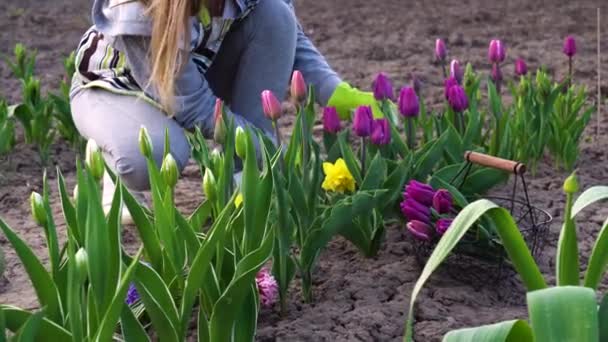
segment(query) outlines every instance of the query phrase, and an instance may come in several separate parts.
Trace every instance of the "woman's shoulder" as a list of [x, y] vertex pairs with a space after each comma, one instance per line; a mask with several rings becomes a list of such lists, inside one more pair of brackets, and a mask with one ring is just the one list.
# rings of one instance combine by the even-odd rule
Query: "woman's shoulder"
[[146, 8], [140, 1], [134, 0], [94, 0], [92, 15], [93, 22], [97, 29], [107, 35], [113, 36], [124, 35], [138, 35], [147, 36], [151, 35], [152, 25], [150, 18], [146, 16]]

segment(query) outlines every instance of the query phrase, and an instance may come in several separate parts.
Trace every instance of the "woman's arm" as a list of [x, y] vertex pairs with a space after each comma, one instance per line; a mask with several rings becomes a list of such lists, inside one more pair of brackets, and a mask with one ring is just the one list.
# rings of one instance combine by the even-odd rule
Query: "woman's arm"
[[[212, 91], [204, 77], [202, 77], [192, 59], [188, 59], [176, 81], [175, 98], [175, 109], [174, 118], [185, 128], [191, 130], [197, 125], [206, 138], [212, 138], [214, 129], [214, 107], [217, 98]], [[148, 58], [149, 37], [122, 35], [115, 38], [115, 46], [125, 54], [131, 74], [137, 83], [147, 95], [154, 99], [158, 98], [157, 93], [149, 84], [150, 74], [150, 65]], [[250, 126], [251, 124], [241, 116], [228, 113], [228, 115], [233, 115], [236, 126]]]
[[[325, 106], [333, 94], [336, 88], [342, 81], [335, 71], [331, 68], [325, 58], [316, 48], [312, 42], [303, 31], [302, 27], [298, 23], [298, 32], [294, 68], [302, 72], [305, 79], [308, 83], [312, 84], [316, 92], [319, 103]], [[295, 11], [292, 0], [283, 0]]]

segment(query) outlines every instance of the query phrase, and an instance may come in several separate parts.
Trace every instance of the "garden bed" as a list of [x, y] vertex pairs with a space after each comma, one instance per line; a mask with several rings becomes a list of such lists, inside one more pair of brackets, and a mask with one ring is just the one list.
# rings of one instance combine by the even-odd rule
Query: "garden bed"
[[[431, 63], [433, 40], [438, 36], [446, 37], [453, 55], [487, 71], [486, 52], [488, 40], [499, 35], [510, 49], [505, 75], [511, 77], [513, 57], [524, 57], [532, 69], [546, 61], [548, 69], [560, 75], [565, 62], [560, 50], [561, 37], [570, 32], [581, 40], [575, 80], [591, 86], [595, 83], [595, 29], [594, 22], [596, 1], [583, 1], [557, 7], [558, 1], [536, 4], [521, 0], [489, 5], [480, 0], [444, 5], [444, 1], [426, 1], [424, 5], [404, 6], [400, 0], [368, 1], [323, 1], [297, 0], [298, 14], [308, 33], [340, 73], [355, 84], [367, 88], [378, 71], [390, 73], [399, 84], [409, 80], [409, 71], [422, 78], [425, 98], [432, 103], [441, 103], [443, 94], [438, 68]], [[287, 315], [281, 318], [277, 310], [263, 309], [258, 326], [258, 340], [263, 341], [388, 341], [401, 339], [411, 290], [420, 272], [412, 250], [412, 239], [403, 226], [388, 227], [386, 241], [377, 257], [370, 259], [363, 258], [352, 245], [338, 238], [321, 254], [319, 266], [315, 273], [314, 304], [302, 304], [298, 281], [293, 282]], [[487, 286], [455, 280], [446, 272], [438, 272], [418, 299], [416, 315], [416, 337], [418, 341], [436, 341], [448, 330], [526, 316], [523, 288], [514, 277], [498, 286]], [[7, 54], [17, 41], [39, 50], [38, 73], [46, 84], [57, 84], [62, 71], [61, 60], [74, 46], [87, 25], [90, 1], [58, 1], [49, 2], [8, 0], [0, 4], [0, 31], [15, 33], [0, 36], [0, 53]], [[41, 171], [33, 150], [19, 143], [8, 161], [0, 161], [0, 214], [11, 227], [19, 227], [18, 233], [43, 256], [45, 250], [44, 233], [30, 220], [28, 194], [41, 189]], [[554, 171], [551, 159], [540, 162], [536, 175], [528, 175], [531, 200], [537, 206], [547, 210], [556, 218], [541, 264], [542, 272], [551, 273], [555, 263], [546, 256], [553, 256], [564, 202], [560, 187], [565, 174]], [[608, 121], [602, 120], [600, 141], [591, 141], [595, 120], [588, 129], [589, 140], [582, 145], [578, 173], [582, 188], [597, 184], [605, 184], [608, 177], [608, 134]], [[7, 263], [6, 279], [0, 279], [0, 304], [12, 304], [26, 309], [38, 306], [35, 295], [14, 252], [2, 234], [0, 242], [6, 253]], [[187, 169], [176, 190], [176, 201], [183, 212], [190, 213], [198, 204], [202, 196], [199, 171], [192, 165]], [[584, 212], [579, 220], [582, 255], [588, 255], [608, 208]], [[74, 155], [66, 144], [53, 147], [51, 159], [63, 170], [70, 190], [75, 182]], [[20, 90], [4, 65], [0, 62], [0, 89], [10, 99], [16, 99]], [[61, 216], [58, 196], [54, 191], [51, 197], [56, 218]], [[133, 248], [137, 243], [127, 227], [124, 242]], [[61, 235], [65, 237], [64, 226], [59, 225]], [[504, 194], [499, 188], [493, 193]], [[52, 171], [50, 181], [56, 180]]]

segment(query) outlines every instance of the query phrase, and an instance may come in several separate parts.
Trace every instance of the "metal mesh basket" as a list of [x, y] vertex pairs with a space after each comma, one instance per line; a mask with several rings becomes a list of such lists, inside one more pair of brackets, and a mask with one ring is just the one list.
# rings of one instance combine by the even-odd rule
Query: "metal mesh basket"
[[[516, 176], [511, 197], [485, 197], [498, 205], [508, 210], [515, 221], [534, 258], [539, 257], [544, 249], [547, 234], [553, 217], [545, 210], [531, 205], [527, 191], [527, 186], [523, 175], [525, 171], [523, 164], [487, 156], [490, 161], [470, 160], [470, 152], [464, 155], [467, 161], [460, 172], [464, 172], [463, 185], [473, 163], [480, 164], [484, 166], [497, 168], [512, 171]], [[469, 231], [442, 265], [443, 269], [454, 278], [470, 284], [485, 284], [498, 282], [514, 274], [514, 272], [498, 237], [488, 240], [481, 240], [476, 238], [477, 229], [473, 228]], [[437, 241], [426, 242], [414, 241], [413, 249], [418, 263], [423, 267], [436, 245]], [[522, 180], [524, 191], [524, 197], [520, 199], [516, 198], [517, 178]], [[503, 164], [492, 163], [493, 160], [499, 160]]]

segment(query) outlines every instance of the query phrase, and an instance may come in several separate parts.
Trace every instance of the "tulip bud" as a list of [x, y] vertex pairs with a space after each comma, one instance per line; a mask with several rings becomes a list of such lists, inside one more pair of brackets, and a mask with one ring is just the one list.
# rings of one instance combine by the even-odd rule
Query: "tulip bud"
[[579, 190], [579, 185], [578, 180], [576, 176], [576, 172], [573, 172], [565, 181], [563, 187], [564, 192], [568, 194], [572, 194], [578, 192]]
[[447, 190], [443, 189], [439, 189], [434, 195], [432, 201], [433, 207], [437, 213], [441, 214], [445, 214], [449, 213], [452, 209], [452, 198], [451, 193]]
[[576, 42], [575, 38], [571, 35], [570, 35], [565, 38], [563, 48], [563, 53], [567, 56], [571, 58], [576, 54], [577, 50]]
[[451, 87], [448, 91], [448, 102], [452, 109], [456, 112], [460, 113], [468, 108], [468, 99], [466, 93], [462, 87], [457, 85]]
[[447, 231], [451, 225], [453, 221], [452, 219], [448, 219], [442, 218], [443, 219], [439, 219], [436, 223], [436, 232], [441, 235], [445, 234], [446, 230]]
[[405, 117], [417, 117], [419, 114], [419, 100], [416, 93], [413, 88], [409, 87], [403, 87], [400, 92], [398, 104], [400, 113]]
[[454, 59], [450, 64], [450, 77], [452, 77], [460, 84], [462, 83], [464, 72], [462, 69], [458, 60]]
[[36, 192], [32, 192], [30, 198], [30, 202], [32, 214], [35, 222], [40, 226], [45, 226], [47, 222], [47, 213], [42, 196]]
[[216, 101], [214, 115], [214, 120], [215, 124], [214, 129], [214, 135], [213, 137], [215, 142], [221, 145], [225, 142], [226, 131], [227, 129], [223, 118], [224, 106], [223, 101], [218, 98]]
[[179, 176], [179, 172], [177, 164], [175, 160], [171, 154], [167, 154], [164, 159], [160, 171], [161, 175], [167, 186], [173, 189], [177, 183]]
[[501, 63], [505, 60], [506, 54], [505, 48], [501, 41], [496, 39], [495, 39], [490, 42], [490, 44], [488, 52], [488, 57], [491, 63]]
[[325, 132], [335, 134], [339, 132], [341, 128], [341, 124], [339, 116], [335, 107], [325, 107], [323, 110], [323, 125]]
[[412, 199], [421, 204], [427, 206], [431, 206], [433, 202], [433, 198], [435, 194], [434, 189], [430, 185], [419, 182], [415, 180], [412, 180], [406, 185], [404, 195], [403, 193], [405, 199]]
[[393, 87], [391, 82], [387, 75], [383, 73], [379, 73], [373, 83], [373, 92], [375, 99], [379, 101], [387, 100], [394, 100], [394, 96]]
[[210, 169], [206, 169], [203, 178], [203, 189], [207, 200], [211, 201], [215, 201], [217, 197], [216, 184], [216, 180], [213, 174]]
[[220, 150], [216, 148], [214, 148], [211, 152], [211, 162], [214, 168], [217, 168], [220, 164], [221, 163], [223, 158], [222, 154]]
[[355, 110], [355, 114], [353, 122], [353, 130], [358, 137], [367, 137], [371, 134], [373, 118], [372, 114], [372, 110], [370, 106], [360, 106]]
[[273, 121], [278, 120], [281, 115], [282, 111], [280, 102], [273, 93], [269, 90], [264, 90], [261, 95], [262, 104], [264, 113], [266, 117]]
[[140, 129], [139, 136], [139, 141], [140, 153], [147, 158], [151, 158], [152, 156], [153, 147], [151, 142], [151, 138], [146, 128], [142, 125]]
[[458, 86], [459, 84], [457, 80], [453, 77], [451, 77], [444, 81], [444, 93], [446, 100], [448, 99], [448, 95], [449, 89], [453, 86]]
[[526, 63], [525, 62], [522, 58], [520, 58], [516, 60], [515, 67], [515, 74], [518, 76], [525, 76], [527, 73], [528, 72]]
[[408, 222], [406, 226], [408, 230], [413, 236], [419, 240], [426, 241], [431, 240], [431, 227], [426, 223], [417, 220], [413, 220]]
[[410, 221], [414, 220], [421, 221], [426, 223], [430, 223], [431, 213], [430, 208], [422, 204], [411, 198], [409, 198], [404, 201], [400, 203], [401, 210], [403, 215]]
[[85, 249], [81, 248], [76, 252], [75, 257], [76, 273], [80, 284], [85, 283], [83, 282], [87, 279], [88, 273], [88, 255]]
[[502, 82], [503, 77], [502, 74], [500, 67], [501, 66], [497, 64], [493, 64], [491, 73], [491, 77], [494, 83], [497, 84], [501, 82]]
[[292, 75], [290, 91], [291, 91], [291, 96], [295, 101], [300, 102], [306, 99], [306, 85], [305, 81], [301, 72], [297, 70], [295, 70]]
[[240, 126], [236, 128], [235, 137], [235, 149], [237, 156], [243, 160], [245, 160], [246, 156], [247, 148], [247, 137], [245, 132], [242, 127], [240, 127]]
[[445, 60], [447, 56], [447, 50], [444, 41], [441, 39], [436, 39], [435, 46], [435, 56], [436, 60], [441, 62], [445, 61]]
[[386, 118], [382, 119], [377, 119], [373, 121], [373, 127], [371, 136], [371, 140], [373, 144], [380, 146], [389, 144], [391, 140], [391, 134], [388, 120]]
[[85, 162], [91, 174], [96, 180], [100, 180], [103, 176], [105, 169], [104, 160], [101, 152], [97, 144], [94, 139], [89, 139], [86, 146], [85, 157]]

